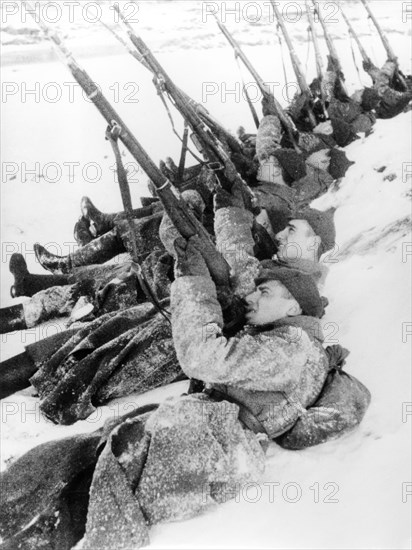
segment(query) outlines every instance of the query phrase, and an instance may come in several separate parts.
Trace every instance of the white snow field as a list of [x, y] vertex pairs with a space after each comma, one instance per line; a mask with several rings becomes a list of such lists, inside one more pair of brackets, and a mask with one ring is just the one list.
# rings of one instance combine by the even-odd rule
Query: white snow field
[[[328, 344], [339, 343], [351, 351], [345, 370], [359, 378], [372, 392], [372, 403], [359, 429], [338, 440], [298, 452], [286, 451], [273, 444], [269, 448], [266, 472], [258, 484], [243, 487], [238, 497], [192, 520], [153, 527], [150, 548], [395, 549], [411, 548], [412, 457], [411, 452], [412, 399], [411, 394], [411, 289], [412, 239], [410, 230], [412, 161], [411, 112], [387, 121], [378, 120], [373, 134], [346, 147], [348, 157], [355, 162], [341, 182], [313, 204], [320, 209], [336, 207], [337, 249], [326, 257], [330, 271], [323, 292], [330, 302], [323, 322]], [[10, 85], [2, 99], [1, 264], [1, 307], [17, 303], [8, 296], [12, 280], [7, 265], [12, 252], [23, 252], [31, 271], [42, 273], [31, 248], [37, 240], [59, 254], [67, 254], [73, 245], [72, 229], [78, 214], [81, 195], [88, 194], [103, 211], [121, 210], [120, 194], [113, 177], [110, 145], [104, 139], [105, 123], [76, 89], [74, 102], [68, 92], [72, 77], [43, 42], [29, 46], [4, 42], [2, 80]], [[139, 2], [142, 34], [177, 83], [233, 131], [240, 123], [253, 132], [250, 115], [243, 99], [223, 92], [235, 88], [239, 78], [232, 54], [210, 20], [202, 22], [202, 2]], [[81, 26], [61, 26], [82, 63], [104, 90], [155, 161], [168, 155], [178, 159], [180, 148], [147, 73], [129, 56], [122, 54], [113, 38], [99, 29], [89, 35]], [[182, 393], [187, 388], [184, 382], [140, 396], [128, 396], [98, 409], [95, 415], [72, 426], [56, 426], [45, 420], [38, 410], [38, 400], [29, 388], [1, 401], [1, 468], [38, 444], [77, 433], [94, 431], [108, 418], [128, 412], [129, 408]], [[227, 25], [242, 42], [248, 55], [267, 81], [284, 81], [279, 53], [266, 19], [253, 24], [242, 19], [238, 24], [228, 16]], [[371, 2], [398, 56], [404, 72], [410, 73], [410, 20], [402, 15], [405, 2]], [[63, 328], [65, 319], [35, 329], [2, 336], [1, 360], [23, 351], [25, 345]], [[385, 52], [366, 21], [360, 3], [344, 3], [377, 63], [384, 64]], [[346, 32], [340, 23], [332, 27], [350, 90], [360, 87]], [[306, 22], [302, 20], [289, 25], [299, 56], [306, 61]], [[130, 165], [132, 194], [137, 207], [139, 196], [147, 195], [145, 175]], [[43, 93], [50, 82], [63, 93], [55, 103], [43, 97]], [[6, 34], [23, 26], [16, 13]], [[138, 82], [137, 103], [125, 101]], [[27, 95], [28, 88], [36, 90], [37, 82], [40, 95]], [[362, 85], [368, 85], [367, 75], [362, 75]], [[215, 90], [214, 95], [201, 95], [206, 90]], [[182, 122], [176, 114], [176, 124], [180, 130]]]

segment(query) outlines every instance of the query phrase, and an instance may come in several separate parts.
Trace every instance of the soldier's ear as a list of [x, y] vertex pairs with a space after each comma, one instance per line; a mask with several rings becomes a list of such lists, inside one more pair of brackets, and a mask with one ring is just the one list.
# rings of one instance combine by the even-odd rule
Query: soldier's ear
[[302, 314], [302, 310], [298, 302], [294, 301], [294, 302], [290, 307], [287, 312], [287, 316], [295, 316], [300, 315]]
[[317, 235], [314, 235], [313, 240], [313, 242], [316, 247], [316, 251], [318, 251], [321, 245], [321, 237]]

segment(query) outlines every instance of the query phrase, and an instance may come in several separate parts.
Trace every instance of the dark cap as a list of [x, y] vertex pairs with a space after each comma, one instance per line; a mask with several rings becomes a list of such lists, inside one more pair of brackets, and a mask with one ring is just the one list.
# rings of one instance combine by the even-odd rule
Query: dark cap
[[345, 151], [341, 150], [337, 148], [332, 148], [330, 152], [330, 159], [329, 172], [334, 179], [338, 179], [344, 177], [349, 167], [355, 163], [349, 160], [346, 155]]
[[285, 181], [288, 180], [287, 184], [305, 177], [307, 172], [305, 162], [305, 157], [301, 154], [297, 153], [294, 149], [280, 148], [274, 152], [274, 156], [278, 159], [282, 168], [284, 172], [284, 176], [286, 175]]
[[315, 283], [311, 277], [299, 271], [290, 268], [273, 266], [273, 268], [263, 268], [255, 280], [256, 287], [266, 281], [275, 280], [284, 285], [300, 306], [304, 315], [320, 318], [324, 315], [324, 304]]
[[321, 239], [321, 245], [319, 248], [320, 255], [331, 249], [335, 246], [336, 230], [335, 231], [334, 216], [335, 208], [331, 208], [328, 210], [323, 212], [312, 208], [306, 208], [299, 211], [295, 211], [291, 216], [290, 219], [301, 219], [306, 220], [313, 230]]
[[370, 87], [366, 87], [362, 93], [361, 106], [364, 111], [367, 112], [377, 108], [381, 99], [379, 93], [375, 89]]

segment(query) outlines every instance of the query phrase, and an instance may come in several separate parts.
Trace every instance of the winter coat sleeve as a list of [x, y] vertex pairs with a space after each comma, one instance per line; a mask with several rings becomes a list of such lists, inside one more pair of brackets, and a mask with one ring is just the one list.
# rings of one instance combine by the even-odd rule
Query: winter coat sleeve
[[235, 337], [228, 339], [222, 335], [222, 312], [217, 300], [215, 286], [209, 277], [179, 277], [173, 284], [171, 296], [172, 316], [172, 328], [174, 343], [178, 359], [183, 370], [189, 377], [200, 379], [207, 383], [233, 385], [246, 390], [267, 391], [281, 391], [290, 392], [297, 384], [314, 346], [304, 331], [297, 337], [291, 326], [278, 335], [271, 331], [253, 335], [242, 332]]
[[259, 262], [254, 256], [254, 241], [252, 233], [253, 214], [245, 209], [234, 207], [219, 208], [215, 213], [215, 225], [216, 245], [218, 250], [223, 256], [228, 263], [231, 269], [232, 283], [232, 289], [236, 295], [244, 297], [255, 289], [254, 280], [257, 276], [259, 269]]
[[175, 240], [180, 237], [180, 233], [175, 227], [168, 214], [164, 212], [160, 225], [159, 230], [159, 236], [161, 241], [169, 255], [175, 257], [176, 253], [174, 247]]

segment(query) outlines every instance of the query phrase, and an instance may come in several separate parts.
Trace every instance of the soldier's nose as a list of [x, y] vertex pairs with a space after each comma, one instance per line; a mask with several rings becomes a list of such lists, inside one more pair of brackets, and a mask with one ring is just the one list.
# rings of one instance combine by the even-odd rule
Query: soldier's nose
[[254, 303], [255, 299], [256, 292], [253, 292], [251, 293], [245, 297], [243, 301], [244, 301], [245, 305], [250, 305]]
[[243, 298], [243, 301], [242, 299], [244, 305], [246, 305], [250, 304], [251, 300], [251, 294], [247, 295], [247, 296]]

